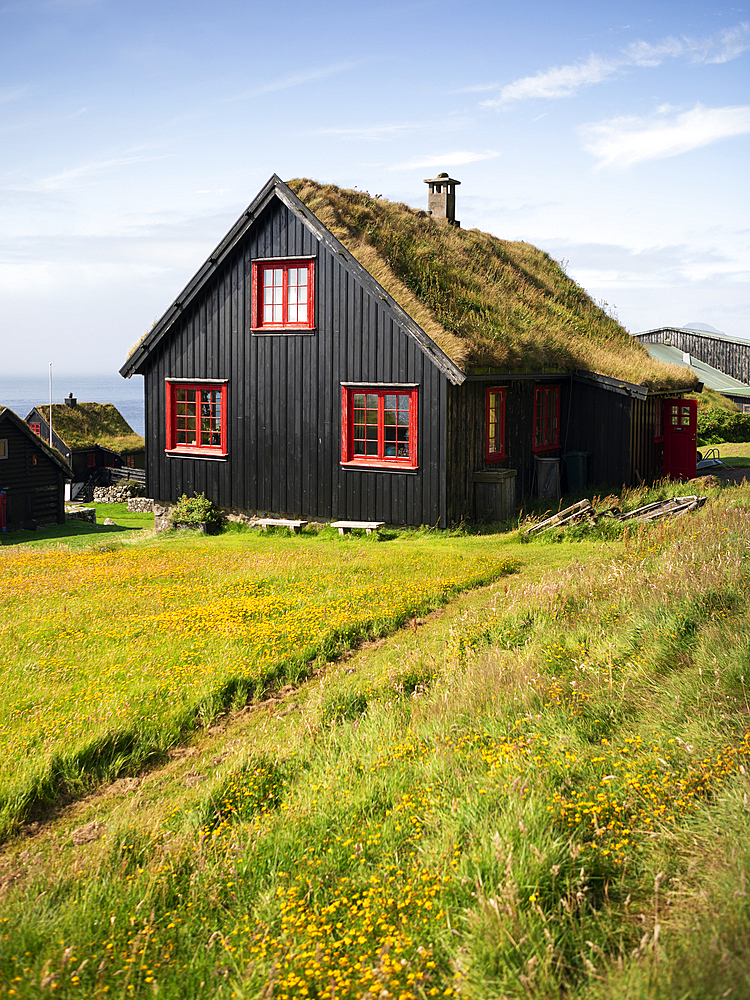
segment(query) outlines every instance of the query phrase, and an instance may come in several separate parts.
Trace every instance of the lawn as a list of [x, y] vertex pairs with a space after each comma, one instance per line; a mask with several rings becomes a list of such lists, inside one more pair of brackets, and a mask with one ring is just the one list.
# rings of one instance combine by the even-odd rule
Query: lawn
[[[59, 747], [83, 746], [74, 723], [120, 705], [163, 752], [136, 774], [137, 754], [125, 744], [102, 772], [121, 779], [7, 843], [1, 858], [0, 981], [16, 997], [312, 998], [418, 1000], [436, 996], [668, 1000], [750, 995], [750, 865], [749, 627], [750, 487], [715, 490], [703, 510], [614, 538], [574, 530], [524, 545], [514, 536], [406, 533], [391, 541], [231, 534], [218, 538], [173, 536], [107, 551], [36, 553], [20, 569], [11, 614], [25, 615], [24, 581], [54, 614], [7, 676], [27, 693], [6, 725], [18, 728], [40, 691], [27, 680], [34, 657], [59, 657], [43, 684], [68, 693], [68, 732]], [[260, 631], [284, 668], [260, 682]], [[366, 634], [384, 637], [327, 664], [325, 658]], [[242, 654], [252, 689], [227, 684]], [[309, 670], [303, 655], [309, 625], [321, 654]], [[96, 775], [96, 753], [78, 757], [79, 774]], [[92, 651], [90, 664], [72, 654], [81, 647]], [[244, 704], [253, 692], [263, 700], [254, 710]], [[188, 649], [193, 658], [170, 680]], [[175, 722], [189, 705], [185, 729]], [[179, 684], [193, 691], [180, 703]]]
[[750, 442], [745, 442], [741, 443], [726, 443], [718, 445], [709, 446], [705, 446], [700, 449], [704, 457], [713, 447], [717, 450], [721, 459], [727, 464], [737, 468], [750, 466]]
[[[153, 514], [128, 513], [126, 502], [115, 504], [93, 504], [85, 505], [96, 508], [96, 524], [73, 519], [68, 520], [63, 524], [46, 525], [37, 531], [17, 530], [0, 534], [0, 544], [9, 546], [20, 545], [37, 549], [41, 548], [65, 546], [70, 549], [81, 549], [96, 545], [107, 539], [111, 541], [113, 536], [119, 540], [127, 538], [131, 541], [138, 535], [153, 529], [154, 519]], [[114, 521], [115, 525], [105, 525], [104, 522], [108, 517]]]

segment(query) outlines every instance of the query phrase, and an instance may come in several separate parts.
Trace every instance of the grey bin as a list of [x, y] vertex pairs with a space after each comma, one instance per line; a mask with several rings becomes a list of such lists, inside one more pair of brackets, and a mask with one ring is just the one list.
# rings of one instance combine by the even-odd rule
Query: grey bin
[[535, 475], [537, 487], [536, 496], [545, 497], [559, 499], [561, 494], [560, 485], [560, 458], [534, 456], [535, 460]]
[[476, 472], [473, 477], [475, 505], [475, 514], [477, 519], [493, 522], [509, 520], [515, 512], [516, 500], [516, 477], [517, 473], [515, 469], [504, 469], [495, 471]]
[[590, 453], [582, 451], [572, 451], [564, 454], [563, 457], [565, 464], [567, 479], [567, 488], [568, 492], [579, 492], [584, 490], [588, 482], [587, 467], [587, 460]]

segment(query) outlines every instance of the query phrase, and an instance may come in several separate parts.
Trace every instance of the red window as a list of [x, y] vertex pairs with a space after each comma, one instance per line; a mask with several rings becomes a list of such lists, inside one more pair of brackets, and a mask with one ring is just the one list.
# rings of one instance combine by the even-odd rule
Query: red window
[[95, 467], [96, 462], [95, 453], [92, 451], [87, 453], [87, 467], [91, 468]]
[[486, 394], [486, 437], [485, 458], [487, 462], [503, 461], [506, 457], [505, 446], [505, 410], [506, 388], [488, 388]]
[[226, 410], [227, 382], [191, 383], [167, 380], [166, 385], [166, 451], [185, 454], [210, 455], [225, 457], [227, 453], [227, 415]]
[[314, 261], [291, 261], [253, 262], [251, 325], [254, 331], [270, 332], [277, 331], [309, 330], [314, 329]]
[[40, 436], [41, 436], [41, 424], [37, 422], [30, 423], [31, 431]]
[[535, 386], [533, 442], [533, 452], [538, 453], [555, 449], [559, 447], [560, 439], [560, 423], [559, 419], [560, 399], [560, 386]]
[[655, 399], [655, 414], [654, 437], [654, 441], [657, 443], [663, 441], [663, 401], [660, 399]]
[[413, 469], [417, 468], [417, 425], [418, 391], [416, 387], [346, 387], [342, 388], [342, 463], [346, 465]]

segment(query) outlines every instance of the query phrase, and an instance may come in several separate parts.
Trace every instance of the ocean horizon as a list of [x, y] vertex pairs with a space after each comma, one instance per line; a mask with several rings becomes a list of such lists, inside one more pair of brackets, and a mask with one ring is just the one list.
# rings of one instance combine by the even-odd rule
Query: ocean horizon
[[[135, 432], [143, 436], [145, 431], [144, 394], [143, 376], [135, 376], [126, 380], [118, 374], [56, 374], [53, 370], [52, 385], [52, 403], [61, 403], [70, 392], [80, 402], [112, 403]], [[28, 375], [0, 376], [0, 405], [8, 407], [23, 419], [34, 406], [49, 403], [49, 379], [46, 373], [42, 375]]]

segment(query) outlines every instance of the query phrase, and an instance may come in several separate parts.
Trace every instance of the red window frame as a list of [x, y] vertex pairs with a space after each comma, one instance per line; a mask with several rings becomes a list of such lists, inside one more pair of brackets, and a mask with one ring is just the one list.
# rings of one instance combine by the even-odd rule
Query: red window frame
[[30, 427], [31, 431], [41, 437], [41, 424], [37, 422], [30, 423]]
[[654, 438], [654, 442], [657, 443], [663, 442], [663, 430], [664, 408], [663, 400], [659, 399], [655, 399], [655, 417]]
[[408, 470], [417, 468], [418, 387], [394, 386], [342, 386], [342, 443], [341, 464], [346, 466]]
[[533, 443], [532, 453], [538, 454], [560, 448], [560, 385], [555, 385], [535, 385], [534, 404]]
[[187, 381], [166, 379], [166, 452], [170, 454], [223, 457], [227, 457], [227, 381]]
[[[315, 330], [314, 300], [315, 272], [314, 259], [280, 259], [252, 262], [251, 331], [256, 332], [285, 332]], [[306, 287], [299, 280], [301, 271], [305, 273]], [[304, 309], [304, 316], [300, 320], [299, 313]]]
[[87, 467], [91, 468], [95, 467], [96, 463], [96, 456], [94, 451], [89, 451], [91, 452], [87, 452]]
[[486, 420], [485, 459], [488, 463], [506, 460], [505, 439], [505, 421], [506, 387], [489, 387], [486, 391]]

